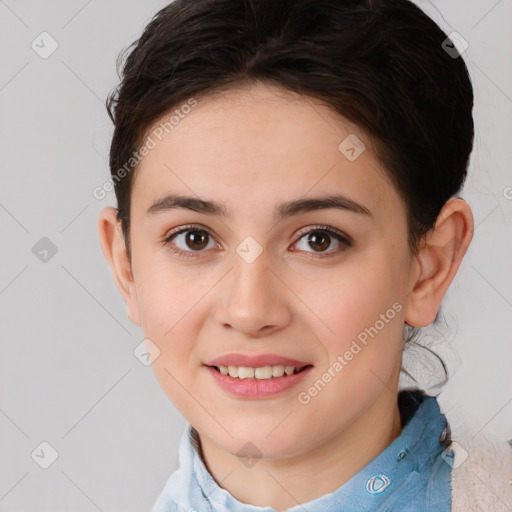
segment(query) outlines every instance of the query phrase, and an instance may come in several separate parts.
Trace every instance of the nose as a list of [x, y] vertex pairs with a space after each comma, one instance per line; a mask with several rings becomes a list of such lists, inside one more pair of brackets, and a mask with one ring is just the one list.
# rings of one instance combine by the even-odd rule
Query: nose
[[266, 336], [287, 326], [291, 319], [291, 314], [287, 297], [291, 296], [282, 276], [269, 266], [269, 262], [264, 251], [255, 260], [250, 263], [237, 255], [234, 257], [233, 268], [219, 293], [218, 306], [216, 312], [216, 321], [224, 327], [237, 330], [249, 337], [257, 338], [262, 336]]

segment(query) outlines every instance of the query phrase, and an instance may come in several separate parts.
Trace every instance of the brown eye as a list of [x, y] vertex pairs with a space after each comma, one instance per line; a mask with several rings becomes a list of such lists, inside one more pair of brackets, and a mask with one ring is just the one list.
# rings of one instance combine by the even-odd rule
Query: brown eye
[[327, 234], [320, 232], [313, 232], [308, 235], [308, 244], [316, 250], [320, 251], [324, 251], [330, 246], [331, 242], [330, 238]]
[[213, 242], [211, 247], [215, 246], [214, 240], [209, 233], [209, 232], [203, 229], [195, 227], [185, 227], [180, 230], [171, 234], [163, 240], [164, 245], [168, 245], [172, 252], [185, 256], [194, 256], [194, 253], [204, 252], [205, 249], [209, 248], [209, 243]]
[[186, 232], [185, 240], [185, 244], [190, 248], [194, 250], [199, 250], [204, 249], [207, 245], [209, 235], [206, 231], [202, 230], [190, 230]]
[[[342, 234], [327, 227], [316, 227], [318, 228], [309, 229], [309, 231], [302, 231], [300, 238], [296, 243], [299, 250], [311, 254], [318, 253], [316, 257], [331, 256], [341, 252], [352, 245], [350, 239]], [[331, 250], [327, 250], [333, 246], [335, 247]], [[303, 247], [299, 247], [301, 243]]]
[[[341, 252], [352, 245], [351, 239], [347, 236], [326, 226], [322, 226], [302, 231], [299, 240], [293, 245], [298, 245], [303, 244], [303, 247], [299, 247], [299, 251], [314, 255], [316, 257], [324, 257], [333, 256]], [[201, 253], [218, 245], [208, 230], [192, 226], [184, 226], [179, 230], [169, 235], [163, 240], [163, 244], [169, 247], [171, 251], [179, 256], [186, 257], [192, 257], [199, 256]], [[334, 246], [334, 249], [328, 250]]]

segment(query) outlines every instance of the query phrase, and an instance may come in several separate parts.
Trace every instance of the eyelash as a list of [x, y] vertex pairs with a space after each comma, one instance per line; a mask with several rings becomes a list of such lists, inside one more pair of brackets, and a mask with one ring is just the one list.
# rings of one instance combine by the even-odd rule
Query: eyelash
[[[350, 238], [342, 233], [334, 229], [324, 225], [305, 228], [297, 234], [298, 238], [294, 243], [294, 245], [302, 239], [306, 235], [313, 233], [324, 233], [337, 239], [342, 245], [342, 247], [332, 251], [321, 253], [323, 252], [310, 253], [306, 251], [312, 258], [320, 258], [333, 257], [352, 245]], [[212, 234], [205, 228], [199, 225], [187, 225], [176, 231], [172, 232], [163, 239], [162, 245], [168, 246], [170, 251], [180, 257], [187, 258], [194, 258], [204, 251], [184, 251], [180, 249], [177, 249], [171, 245], [171, 240], [182, 233], [191, 232], [199, 232], [203, 231], [207, 233], [209, 237], [214, 238]]]

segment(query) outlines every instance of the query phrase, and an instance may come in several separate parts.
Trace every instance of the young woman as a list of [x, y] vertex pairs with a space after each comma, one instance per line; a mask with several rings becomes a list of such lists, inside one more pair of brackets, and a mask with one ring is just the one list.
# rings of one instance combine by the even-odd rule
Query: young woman
[[434, 323], [443, 298], [472, 239], [474, 225], [470, 206], [458, 195], [465, 180], [473, 139], [473, 91], [458, 45], [409, 0], [176, 0], [158, 13], [132, 48], [122, 70], [122, 82], [107, 103], [115, 126], [109, 161], [119, 207], [103, 209], [99, 221], [101, 243], [132, 321], [144, 329], [150, 362], [163, 389], [189, 423], [180, 444], [180, 470], [171, 475], [153, 511], [391, 511], [510, 510], [510, 448], [502, 447], [503, 461], [461, 440], [452, 445], [449, 426], [435, 399], [416, 389], [398, 392], [403, 349], [417, 329]]

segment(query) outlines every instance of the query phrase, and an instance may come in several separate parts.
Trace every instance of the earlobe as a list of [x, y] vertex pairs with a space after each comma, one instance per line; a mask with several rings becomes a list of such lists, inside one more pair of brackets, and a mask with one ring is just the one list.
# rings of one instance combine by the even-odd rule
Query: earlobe
[[463, 199], [458, 198], [447, 201], [439, 215], [434, 228], [426, 236], [419, 248], [415, 258], [416, 271], [411, 282], [411, 290], [408, 297], [405, 315], [405, 321], [414, 327], [424, 327], [433, 323], [445, 294], [454, 278], [473, 236], [474, 224], [471, 208]]
[[125, 243], [121, 227], [121, 223], [117, 219], [117, 210], [112, 207], [107, 207], [100, 211], [98, 222], [98, 229], [101, 247], [104, 255], [110, 266], [116, 286], [125, 301], [127, 308], [128, 317], [132, 323], [141, 326], [136, 292], [130, 260], [127, 255]]

